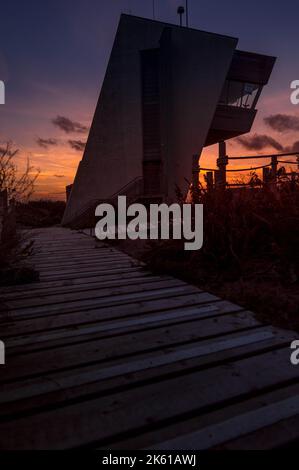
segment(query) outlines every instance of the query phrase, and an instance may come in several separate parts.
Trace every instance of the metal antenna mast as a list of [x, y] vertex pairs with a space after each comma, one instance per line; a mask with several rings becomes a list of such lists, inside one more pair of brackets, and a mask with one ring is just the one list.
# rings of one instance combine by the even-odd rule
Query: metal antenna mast
[[185, 7], [186, 13], [186, 25], [187, 27], [189, 26], [189, 22], [188, 7], [188, 0], [186, 0], [186, 9]]
[[177, 10], [177, 12], [180, 18], [180, 25], [182, 28], [183, 23], [182, 18], [185, 12], [185, 10], [183, 6], [179, 6]]
[[155, 0], [152, 1], [153, 13], [153, 18], [155, 21]]

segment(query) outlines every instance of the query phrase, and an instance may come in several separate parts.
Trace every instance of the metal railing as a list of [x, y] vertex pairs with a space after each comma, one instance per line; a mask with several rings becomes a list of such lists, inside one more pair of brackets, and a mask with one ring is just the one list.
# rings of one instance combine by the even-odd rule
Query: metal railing
[[95, 214], [94, 213], [96, 206], [102, 203], [109, 203], [113, 205], [115, 202], [118, 196], [123, 195], [128, 197], [130, 203], [141, 195], [143, 190], [143, 178], [140, 176], [138, 176], [122, 187], [117, 191], [110, 196], [106, 198], [95, 198], [91, 200], [73, 215], [70, 221], [65, 225], [71, 226], [75, 226], [76, 228], [82, 224], [84, 225], [85, 220], [93, 218]]
[[[263, 171], [263, 182], [266, 183], [271, 182], [275, 183], [277, 179], [278, 169], [278, 164], [285, 164], [296, 165], [299, 169], [299, 152], [290, 152], [261, 155], [256, 155], [233, 157], [226, 156], [226, 149], [225, 142], [219, 142], [219, 156], [217, 160], [217, 168], [211, 168], [201, 167], [198, 163], [198, 156], [193, 156], [193, 182], [195, 185], [200, 171], [205, 171], [207, 172], [205, 176], [208, 188], [219, 187], [225, 188], [231, 186], [237, 186], [237, 184], [227, 182], [226, 174], [229, 172], [233, 172], [237, 173], [254, 171], [262, 169]], [[229, 161], [259, 159], [266, 159], [270, 159], [269, 163], [262, 165], [254, 166], [243, 168], [227, 168]], [[280, 160], [279, 158], [289, 157], [296, 156], [296, 161], [286, 160], [288, 161]]]

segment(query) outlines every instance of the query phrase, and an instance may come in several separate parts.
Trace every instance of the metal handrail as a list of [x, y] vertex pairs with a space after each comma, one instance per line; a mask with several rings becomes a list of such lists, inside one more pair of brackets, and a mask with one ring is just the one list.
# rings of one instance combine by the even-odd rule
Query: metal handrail
[[136, 177], [132, 180], [117, 191], [109, 198], [108, 199], [110, 200], [119, 195], [127, 188], [130, 186], [132, 186], [135, 182], [140, 181], [144, 178], [141, 176], [137, 176], [139, 177]]
[[143, 178], [140, 176], [138, 176], [122, 187], [117, 191], [114, 193], [109, 197], [104, 199], [102, 198], [95, 198], [88, 202], [81, 210], [76, 212], [72, 218], [72, 220], [76, 220], [77, 218], [82, 217], [90, 210], [93, 205], [98, 204], [101, 202], [106, 201], [112, 201], [121, 194], [129, 188], [133, 186], [138, 182], [142, 181]]
[[[271, 163], [268, 164], [256, 167], [246, 168], [226, 169], [226, 172], [235, 172], [248, 171], [260, 169], [265, 168], [271, 166]], [[206, 171], [210, 171], [215, 172], [219, 170], [220, 169], [210, 168], [204, 168], [199, 166], [198, 170], [193, 171], [195, 172]]]
[[294, 156], [299, 156], [299, 152], [291, 152], [287, 153], [282, 153], [263, 155], [256, 155], [246, 156], [232, 157], [228, 157], [229, 160], [248, 159], [270, 158], [275, 157]]

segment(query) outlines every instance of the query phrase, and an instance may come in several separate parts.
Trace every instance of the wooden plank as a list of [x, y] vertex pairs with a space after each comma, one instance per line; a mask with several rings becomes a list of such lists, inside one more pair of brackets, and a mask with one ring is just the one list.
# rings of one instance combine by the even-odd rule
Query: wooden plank
[[57, 261], [53, 262], [42, 263], [37, 260], [34, 264], [40, 269], [54, 270], [56, 268], [68, 268], [74, 266], [83, 265], [87, 265], [85, 264], [91, 265], [97, 263], [103, 263], [108, 261], [113, 262], [119, 260], [129, 260], [125, 255], [111, 254], [107, 254], [103, 256], [93, 256], [95, 255], [89, 256], [87, 255], [83, 257], [81, 256], [76, 258], [72, 257], [69, 257], [65, 260], [58, 262]]
[[[133, 302], [123, 305], [121, 304], [116, 306], [92, 309], [73, 313], [69, 313], [52, 316], [44, 315], [40, 317], [32, 319], [22, 318], [15, 320], [8, 318], [3, 324], [1, 334], [2, 338], [13, 337], [19, 335], [26, 335], [26, 333], [40, 333], [45, 330], [55, 330], [60, 328], [69, 327], [74, 329], [80, 326], [108, 319], [112, 320], [130, 316], [137, 316], [146, 313], [182, 309], [187, 309], [205, 304], [209, 305], [219, 300], [218, 298], [206, 293], [198, 293], [194, 294], [182, 294], [174, 295], [169, 299], [148, 300], [140, 302]], [[233, 312], [242, 310], [241, 308], [229, 303], [227, 310]]]
[[[135, 301], [139, 300], [140, 301], [155, 298], [161, 298], [170, 297], [174, 293], [190, 293], [195, 292], [198, 290], [191, 286], [182, 285], [174, 281], [166, 287], [157, 288], [157, 286], [151, 290], [144, 289], [140, 291], [129, 293], [120, 294], [112, 296], [107, 291], [106, 296], [96, 296], [92, 299], [71, 301], [58, 304], [23, 308], [8, 311], [10, 319], [15, 319], [23, 317], [32, 318], [38, 317], [42, 315], [56, 315], [62, 313], [80, 311], [98, 307], [108, 307], [113, 305], [129, 303], [133, 300]], [[7, 313], [7, 310], [3, 307], [2, 312]]]
[[[93, 240], [83, 244], [79, 241], [74, 244], [70, 244], [69, 251], [73, 252], [74, 254], [78, 254], [83, 252], [84, 250], [97, 252], [100, 253], [116, 252], [118, 251], [115, 247], [111, 246], [106, 246], [97, 242]], [[39, 244], [33, 241], [32, 247], [33, 245], [34, 252], [36, 252], [35, 256], [39, 253], [43, 259], [46, 257], [46, 253], [50, 251], [55, 251], [58, 257], [63, 257], [64, 255], [63, 251], [65, 248], [65, 246], [61, 246], [59, 243], [56, 248], [55, 246], [49, 247], [45, 246], [43, 243]]]
[[[124, 253], [119, 251], [114, 248], [110, 248], [99, 246], [95, 244], [90, 243], [86, 245], [81, 246], [81, 243], [77, 243], [73, 247], [66, 250], [65, 247], [60, 247], [49, 249], [44, 248], [33, 245], [34, 249], [33, 256], [34, 259], [39, 259], [42, 261], [54, 261], [64, 259], [68, 256], [77, 257], [84, 256], [84, 253], [90, 256], [92, 255], [97, 256], [115, 255], [117, 254], [122, 255], [126, 255]], [[47, 260], [47, 253], [54, 253], [55, 257], [54, 259]]]
[[[232, 400], [239, 401], [250, 394], [257, 395], [270, 388], [298, 378], [296, 368], [291, 365], [289, 359], [289, 351], [285, 348], [238, 361], [232, 362], [229, 367], [225, 365], [205, 370], [184, 374], [156, 383], [141, 385], [132, 389], [99, 397], [88, 397], [88, 402], [82, 398], [70, 405], [7, 422], [0, 423], [1, 449], [24, 449], [28, 448], [39, 449], [46, 445], [48, 449], [72, 448], [83, 445], [102, 446], [131, 433], [137, 433], [146, 428], [158, 428], [166, 424], [171, 420], [181, 420], [195, 415], [199, 416], [207, 410], [223, 408], [227, 404], [231, 404]], [[215, 388], [215, 376], [221, 386]], [[171, 389], [171, 401], [168, 397]]]
[[226, 302], [219, 302], [212, 304], [205, 304], [205, 305], [182, 310], [170, 310], [162, 312], [157, 312], [150, 314], [134, 316], [128, 316], [122, 319], [116, 319], [112, 321], [104, 322], [102, 318], [100, 322], [82, 325], [75, 329], [73, 325], [63, 329], [54, 329], [50, 332], [39, 332], [36, 334], [24, 335], [24, 332], [21, 337], [10, 337], [6, 342], [6, 347], [10, 349], [17, 346], [23, 347], [26, 345], [42, 343], [46, 346], [46, 342], [50, 340], [56, 340], [69, 337], [73, 341], [75, 337], [81, 336], [94, 334], [99, 332], [117, 330], [133, 326], [143, 327], [144, 325], [169, 323], [173, 324], [174, 320], [184, 321], [192, 318], [199, 319], [222, 315], [226, 313], [231, 313], [235, 310]]
[[95, 261], [99, 262], [104, 263], [110, 262], [111, 263], [124, 260], [136, 263], [138, 262], [127, 256], [116, 253], [110, 253], [112, 254], [106, 253], [101, 255], [84, 253], [86, 255], [81, 255], [77, 259], [70, 255], [64, 260], [55, 260], [55, 262], [49, 262], [45, 261], [41, 262], [41, 260], [34, 261], [34, 264], [38, 266], [42, 269], [48, 269], [53, 271], [57, 268], [58, 269], [62, 267], [66, 267], [69, 269], [70, 266], [80, 263], [86, 264], [87, 263], [91, 263]]
[[33, 244], [33, 248], [38, 252], [42, 254], [48, 252], [54, 251], [58, 253], [62, 253], [64, 251], [74, 251], [79, 250], [83, 251], [83, 249], [95, 249], [97, 245], [96, 242], [91, 243], [87, 240], [82, 242], [81, 240], [74, 239], [67, 242], [59, 242], [47, 243], [43, 242], [39, 243], [35, 242]]
[[99, 333], [92, 335], [87, 335], [72, 341], [69, 345], [66, 339], [56, 340], [50, 344], [25, 346], [15, 353], [7, 347], [6, 354], [8, 367], [4, 366], [0, 379], [0, 384], [10, 379], [45, 373], [51, 370], [73, 367], [93, 361], [98, 361], [135, 354], [142, 351], [158, 349], [181, 343], [196, 341], [206, 338], [219, 336], [238, 331], [242, 331], [261, 326], [251, 315], [240, 313], [231, 315], [220, 316], [216, 321], [215, 318], [197, 319], [175, 322], [172, 326], [170, 321], [165, 325], [150, 325], [145, 329], [137, 325], [124, 327], [120, 331], [113, 329]]
[[154, 450], [201, 450], [210, 448], [226, 441], [237, 438], [264, 427], [269, 426], [282, 420], [299, 415], [299, 390], [297, 390], [297, 394], [275, 403], [264, 405], [233, 417], [228, 418], [223, 422], [207, 426], [190, 434], [178, 437], [171, 440], [162, 442], [154, 447]]
[[60, 249], [54, 247], [51, 249], [45, 249], [34, 247], [34, 258], [45, 259], [50, 255], [57, 257], [57, 259], [62, 259], [63, 257], [75, 255], [84, 255], [84, 253], [88, 254], [105, 253], [109, 253], [105, 249], [101, 249], [100, 247], [89, 245], [83, 246], [79, 245], [79, 246], [75, 244], [73, 248], [66, 249], [65, 247], [60, 247]]
[[155, 289], [166, 288], [176, 286], [188, 286], [184, 283], [170, 278], [164, 279], [152, 277], [151, 279], [145, 282], [142, 280], [136, 280], [133, 284], [119, 285], [109, 285], [108, 287], [92, 286], [88, 289], [66, 293], [58, 294], [57, 293], [41, 297], [37, 295], [35, 297], [26, 299], [23, 298], [14, 300], [6, 299], [5, 303], [8, 308], [14, 311], [46, 306], [48, 311], [51, 311], [51, 305], [62, 304], [91, 299], [96, 299], [104, 297], [113, 297], [122, 294], [136, 293], [141, 291], [145, 292]]
[[[286, 405], [291, 404], [289, 400], [299, 396], [299, 384], [289, 386], [286, 386], [274, 391], [265, 392], [253, 398], [249, 398], [225, 407], [220, 410], [212, 411], [193, 418], [160, 428], [158, 433], [153, 431], [141, 433], [137, 436], [117, 442], [108, 448], [113, 449], [159, 449], [167, 450], [168, 446], [173, 450], [196, 450], [205, 449], [228, 450], [253, 450], [270, 449], [279, 444], [290, 442], [290, 434], [298, 437], [299, 427], [294, 429], [293, 423], [299, 424], [299, 416], [295, 415], [291, 418], [282, 418], [289, 414], [290, 408]], [[291, 415], [297, 413], [294, 407]], [[283, 421], [283, 428], [279, 429]], [[270, 426], [269, 422], [275, 423]]]
[[[120, 272], [133, 271], [140, 270], [143, 268], [139, 266], [122, 266], [118, 268], [114, 268], [104, 269], [100, 268], [89, 271], [80, 272], [80, 278], [86, 277], [96, 276], [94, 275], [100, 276], [104, 276], [115, 273]], [[78, 273], [76, 272], [71, 274], [67, 273], [61, 273], [61, 275], [51, 276], [42, 276], [41, 282], [58, 281], [62, 280], [78, 279]]]
[[[88, 263], [85, 267], [80, 267], [80, 272], [83, 273], [89, 272], [95, 270], [99, 268], [102, 270], [108, 269], [106, 270], [117, 269], [123, 267], [129, 267], [138, 266], [138, 262], [132, 262], [129, 260], [116, 260], [110, 262], [100, 261], [91, 266]], [[41, 271], [41, 275], [44, 279], [57, 277], [58, 276], [63, 275], [76, 274], [78, 277], [78, 267], [70, 268], [67, 267], [65, 268], [62, 267], [61, 269], [57, 268], [45, 270], [46, 271]]]
[[[81, 277], [83, 275], [88, 275], [96, 273], [105, 272], [109, 272], [114, 271], [118, 269], [123, 269], [131, 267], [138, 267], [138, 264], [134, 264], [129, 262], [116, 262], [118, 263], [107, 265], [99, 263], [97, 266], [93, 267], [80, 268]], [[41, 273], [41, 280], [49, 281], [50, 280], [59, 280], [65, 278], [78, 277], [78, 269], [66, 270], [62, 270], [54, 272], [47, 272]]]
[[135, 267], [131, 268], [119, 269], [111, 272], [111, 271], [104, 273], [101, 270], [99, 274], [91, 275], [77, 276], [69, 278], [56, 281], [40, 281], [33, 283], [22, 285], [0, 287], [0, 293], [1, 297], [7, 294], [14, 296], [14, 294], [18, 295], [19, 294], [21, 295], [28, 292], [34, 295], [40, 290], [51, 288], [69, 286], [78, 286], [85, 283], [93, 282], [97, 282], [103, 280], [103, 276], [105, 276], [105, 279], [120, 279], [132, 276], [143, 275], [143, 274], [147, 275], [151, 274], [142, 267]]
[[112, 247], [98, 242], [85, 235], [56, 228], [32, 231], [35, 253], [32, 260], [40, 271], [41, 282], [29, 286], [1, 289], [0, 294], [7, 305], [2, 309], [1, 338], [5, 338], [7, 362], [0, 377], [0, 402], [6, 405], [0, 408], [0, 430], [3, 448], [69, 448], [83, 445], [134, 448], [147, 447], [180, 449], [188, 444], [192, 448], [210, 448], [226, 443], [230, 445], [243, 435], [255, 435], [265, 426], [272, 427], [282, 420], [294, 419], [299, 410], [299, 377], [289, 360], [289, 345], [296, 334], [261, 325], [250, 312], [173, 278], [155, 276], [145, 271], [139, 263]]
[[0, 408], [0, 415], [5, 416], [40, 407], [51, 406], [58, 403], [65, 403], [69, 400], [92, 394], [115, 390], [121, 387], [140, 383], [145, 381], [163, 379], [166, 375], [170, 377], [183, 371], [207, 368], [226, 363], [234, 359], [239, 359], [249, 354], [260, 354], [281, 347], [287, 341], [287, 337], [266, 328], [262, 328], [244, 333], [234, 333], [223, 337], [170, 348], [153, 352], [139, 354], [128, 358], [105, 362], [100, 366], [79, 367], [65, 371], [25, 380], [16, 383], [2, 384], [0, 392], [0, 403], [9, 405]]
[[[278, 421], [273, 419], [273, 423], [263, 426], [256, 430], [252, 430], [247, 434], [241, 433], [232, 440], [218, 444], [216, 448], [220, 450], [269, 450], [281, 449], [285, 448], [288, 449], [297, 448], [299, 436], [299, 414], [288, 417], [279, 416], [280, 420]], [[298, 390], [291, 389], [293, 396], [298, 395]]]
[[[88, 248], [80, 249], [79, 247], [75, 250], [69, 253], [65, 253], [58, 255], [56, 250], [54, 250], [55, 256], [49, 259], [48, 254], [42, 255], [41, 253], [37, 253], [32, 256], [32, 260], [33, 259], [42, 264], [44, 263], [48, 265], [52, 264], [56, 264], [62, 262], [69, 261], [73, 259], [83, 259], [87, 257], [90, 258], [94, 257], [101, 258], [105, 258], [109, 257], [113, 258], [117, 256], [122, 257], [130, 258], [125, 254], [121, 252], [114, 250], [110, 250], [98, 249], [89, 245], [88, 244]], [[49, 251], [46, 252], [49, 253]]]
[[88, 279], [76, 284], [73, 283], [69, 284], [60, 283], [60, 286], [51, 286], [51, 284], [47, 287], [41, 287], [36, 290], [34, 289], [19, 291], [15, 293], [10, 292], [4, 294], [0, 292], [1, 298], [2, 301], [25, 299], [30, 299], [34, 295], [39, 298], [41, 298], [60, 294], [85, 291], [104, 288], [105, 287], [116, 287], [118, 286], [135, 284], [139, 282], [146, 283], [155, 280], [164, 280], [171, 279], [170, 276], [154, 276], [147, 272], [142, 271], [140, 272], [127, 273], [125, 276], [117, 275], [108, 276], [103, 279], [95, 277], [90, 280]]

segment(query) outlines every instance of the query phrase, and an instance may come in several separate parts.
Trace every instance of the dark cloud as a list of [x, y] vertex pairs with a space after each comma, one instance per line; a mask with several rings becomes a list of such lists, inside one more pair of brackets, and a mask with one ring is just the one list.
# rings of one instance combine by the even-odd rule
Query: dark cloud
[[57, 116], [56, 118], [52, 120], [52, 123], [61, 130], [68, 134], [71, 133], [85, 133], [89, 130], [88, 129], [87, 127], [81, 124], [66, 117], [61, 116]]
[[60, 178], [65, 178], [65, 175], [60, 175], [56, 174], [52, 176], [55, 176], [53, 177]]
[[242, 136], [237, 138], [237, 140], [242, 146], [248, 150], [253, 150], [258, 151], [263, 150], [263, 149], [268, 147], [272, 147], [278, 151], [283, 151], [284, 149], [282, 145], [276, 140], [270, 136], [266, 135], [262, 135], [256, 134], [252, 136]]
[[285, 148], [285, 151], [288, 152], [298, 152], [299, 154], [299, 141], [295, 141], [292, 145]]
[[47, 148], [50, 146], [55, 146], [57, 145], [57, 141], [58, 140], [49, 138], [50, 139], [37, 138], [36, 141], [39, 146], [46, 149]]
[[299, 129], [299, 116], [283, 114], [274, 114], [276, 115], [271, 115], [265, 118], [264, 117], [264, 122], [271, 128], [276, 131], [281, 132], [294, 131], [298, 131]]
[[78, 140], [69, 140], [68, 142], [71, 147], [72, 148], [77, 151], [84, 151], [86, 143], [87, 142], [85, 142]]

